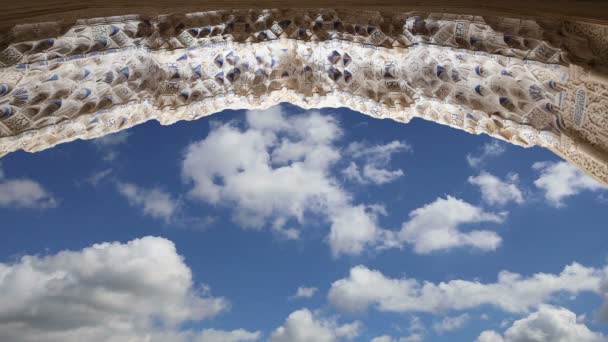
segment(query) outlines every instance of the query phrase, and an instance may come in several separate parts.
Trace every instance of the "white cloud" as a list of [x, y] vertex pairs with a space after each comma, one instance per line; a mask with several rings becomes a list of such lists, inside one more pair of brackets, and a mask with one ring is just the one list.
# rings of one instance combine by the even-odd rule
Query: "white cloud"
[[491, 205], [505, 205], [510, 202], [514, 202], [521, 205], [524, 201], [523, 194], [517, 185], [518, 177], [515, 173], [507, 178], [506, 182], [497, 177], [483, 170], [479, 175], [474, 177], [472, 176], [468, 178], [468, 182], [479, 187], [482, 195], [482, 199], [487, 203]]
[[373, 167], [375, 166], [365, 165], [363, 171], [363, 177], [369, 180], [374, 183], [379, 185], [389, 183], [403, 176], [404, 174], [402, 170], [389, 170]]
[[[372, 338], [370, 342], [420, 342], [424, 341], [424, 334], [426, 333], [426, 329], [422, 323], [419, 316], [413, 316], [410, 321], [410, 325], [407, 329], [409, 335], [396, 338], [388, 335], [384, 335]], [[401, 328], [396, 328], [401, 332]]]
[[177, 252], [172, 242], [159, 237], [146, 237], [125, 243], [106, 243], [96, 244], [79, 251], [64, 251], [48, 256], [25, 256], [13, 264], [0, 263], [0, 321], [0, 340], [17, 342], [124, 341], [142, 342], [155, 341], [196, 341], [205, 336], [204, 332], [180, 331], [178, 326], [190, 321], [198, 321], [213, 317], [229, 308], [226, 299], [210, 296], [207, 286], [202, 286], [197, 291], [193, 285], [191, 272]]
[[600, 293], [603, 297], [604, 301], [598, 313], [598, 316], [599, 320], [605, 323], [608, 322], [608, 267], [604, 270], [607, 275], [602, 281], [600, 287]]
[[[398, 338], [394, 338], [388, 335], [384, 335], [373, 338], [370, 342], [420, 342], [424, 341], [424, 336], [426, 332], [426, 328], [418, 316], [413, 316], [410, 321], [410, 325], [407, 329], [409, 335], [400, 337]], [[398, 330], [401, 331], [400, 327]]]
[[313, 297], [318, 290], [318, 288], [314, 287], [301, 287], [303, 286], [299, 287], [298, 288], [293, 298], [309, 298]]
[[242, 129], [233, 124], [217, 125], [206, 138], [187, 147], [182, 166], [182, 173], [185, 180], [193, 185], [189, 195], [204, 202], [229, 206], [233, 209], [235, 222], [246, 228], [259, 229], [269, 227], [280, 234], [296, 239], [300, 233], [291, 223], [303, 224], [307, 217], [318, 217], [329, 222], [331, 226], [328, 241], [334, 255], [361, 253], [366, 246], [374, 245], [380, 234], [375, 212], [368, 206], [353, 204], [352, 195], [344, 190], [331, 174], [331, 168], [340, 158], [340, 150], [336, 143], [343, 133], [334, 118], [313, 112], [301, 115], [286, 117], [278, 106], [266, 111], [248, 111], [246, 117], [246, 127]]
[[116, 148], [120, 145], [126, 144], [131, 133], [132, 132], [126, 131], [122, 131], [115, 133], [98, 138], [91, 141], [103, 154], [102, 160], [110, 162], [116, 159], [119, 154]]
[[503, 319], [500, 323], [499, 327], [503, 328], [507, 327], [510, 323], [511, 325], [512, 320], [513, 319]]
[[563, 199], [577, 194], [585, 190], [595, 191], [606, 188], [598, 182], [593, 179], [575, 166], [568, 162], [564, 161], [559, 162], [537, 162], [533, 164], [533, 169], [538, 170], [540, 174], [539, 178], [534, 181], [536, 187], [543, 190], [545, 198], [552, 205], [556, 207], [564, 206]]
[[[462, 231], [460, 225], [485, 222], [502, 223], [503, 215], [493, 214], [460, 200], [448, 196], [410, 213], [410, 219], [398, 232], [382, 229], [378, 223], [378, 217], [387, 213], [380, 204], [355, 204], [351, 194], [346, 191], [332, 174], [332, 168], [340, 159], [341, 151], [337, 144], [342, 132], [334, 118], [314, 112], [288, 117], [283, 114], [279, 106], [266, 111], [247, 111], [244, 129], [232, 123], [216, 125], [206, 138], [192, 144], [186, 149], [182, 166], [183, 179], [193, 186], [189, 193], [192, 197], [211, 204], [229, 206], [233, 211], [233, 220], [245, 228], [254, 229], [269, 228], [284, 236], [294, 239], [300, 236], [300, 228], [306, 220], [319, 218], [330, 225], [327, 241], [334, 255], [348, 254], [357, 255], [371, 247], [384, 248], [402, 247], [406, 243], [412, 244], [416, 253], [428, 253], [460, 247], [470, 247], [486, 251], [497, 249], [502, 240], [495, 232], [487, 230]], [[411, 149], [405, 142], [395, 141], [382, 145], [371, 145], [367, 143], [351, 143], [343, 153], [380, 169], [387, 165], [394, 153]], [[366, 177], [364, 172], [358, 176]]]
[[504, 342], [504, 340], [500, 334], [494, 331], [488, 330], [483, 332], [482, 332], [478, 338], [477, 337], [476, 342]]
[[404, 142], [400, 141], [393, 141], [389, 143], [381, 145], [373, 145], [363, 142], [353, 142], [346, 148], [345, 153], [363, 164], [363, 169], [361, 171], [356, 161], [351, 162], [347, 168], [342, 171], [343, 175], [348, 179], [359, 184], [367, 184], [371, 183], [379, 185], [389, 183], [404, 175], [402, 169], [392, 170], [386, 169], [391, 160], [393, 154], [412, 150], [411, 146]]
[[505, 143], [498, 140], [493, 140], [484, 144], [481, 148], [478, 155], [468, 154], [466, 157], [468, 163], [470, 167], [476, 168], [480, 167], [484, 165], [487, 159], [499, 156], [503, 154], [506, 150]]
[[251, 332], [241, 329], [230, 331], [225, 331], [213, 329], [204, 329], [200, 334], [200, 336], [193, 337], [193, 342], [240, 342], [257, 341], [261, 336], [261, 332]]
[[404, 337], [399, 338], [398, 342], [422, 342], [424, 339], [424, 335], [423, 335], [419, 333], [417, 333]]
[[0, 207], [11, 208], [38, 208], [42, 209], [55, 207], [58, 203], [53, 196], [39, 183], [29, 179], [11, 179], [9, 180], [0, 181]]
[[376, 167], [376, 166], [368, 164], [364, 165], [362, 172], [356, 162], [351, 162], [348, 167], [343, 170], [342, 173], [347, 179], [360, 184], [366, 184], [373, 183], [379, 185], [389, 183], [403, 176], [404, 174], [402, 170], [390, 170]]
[[175, 199], [168, 193], [158, 188], [144, 189], [134, 184], [130, 183], [118, 182], [117, 186], [119, 193], [123, 195], [128, 201], [131, 206], [140, 207], [145, 215], [155, 218], [164, 220], [166, 222], [170, 222], [177, 211], [179, 207], [179, 201]]
[[389, 143], [380, 145], [373, 145], [367, 142], [354, 142], [349, 144], [345, 152], [355, 158], [364, 159], [373, 164], [386, 166], [390, 161], [393, 155], [393, 154], [412, 151], [414, 149], [407, 142], [395, 140]]
[[502, 335], [494, 331], [485, 331], [477, 338], [476, 342], [527, 342], [531, 341], [540, 342], [599, 342], [608, 340], [604, 335], [589, 330], [587, 326], [583, 324], [577, 323], [577, 319], [576, 314], [564, 308], [556, 307], [548, 305], [541, 305], [537, 311], [522, 319], [515, 321], [511, 327]]
[[[407, 328], [408, 334], [407, 336], [403, 336], [398, 338], [394, 338], [388, 335], [384, 335], [373, 338], [370, 342], [422, 342], [425, 337], [426, 329], [420, 318], [416, 316], [411, 316], [409, 327]], [[401, 332], [401, 327], [397, 329]]]
[[446, 198], [438, 198], [433, 202], [422, 207], [414, 210], [409, 214], [410, 220], [404, 223], [401, 230], [397, 235], [397, 239], [413, 244], [415, 253], [427, 254], [435, 251], [467, 246], [485, 251], [494, 250], [500, 246], [501, 238], [495, 232], [486, 230], [475, 230], [464, 232], [459, 229], [460, 225], [486, 222], [499, 223], [503, 221], [503, 215], [485, 212], [480, 208], [448, 195]]
[[102, 159], [107, 162], [111, 162], [118, 158], [119, 153], [115, 150], [105, 150]]
[[1, 163], [0, 165], [0, 208], [36, 208], [40, 209], [51, 208], [57, 206], [57, 200], [39, 183], [30, 179], [25, 178], [13, 179], [6, 179]]
[[379, 235], [381, 231], [377, 224], [377, 218], [374, 210], [359, 204], [358, 206], [342, 206], [334, 209], [331, 218], [332, 222], [328, 239], [331, 247], [334, 254], [359, 254], [363, 252], [364, 248], [379, 239]]
[[426, 332], [426, 328], [420, 317], [416, 316], [412, 316], [410, 319], [409, 327], [408, 328], [408, 332], [421, 334]]
[[[229, 331], [219, 330], [210, 328], [212, 329], [204, 329], [200, 331], [191, 330], [179, 331], [164, 331], [151, 333], [141, 338], [139, 336], [131, 340], [127, 340], [130, 342], [212, 342], [249, 342], [258, 341], [262, 334], [258, 331], [253, 332], [242, 329], [238, 329]], [[112, 342], [121, 342], [125, 340], [112, 340]]]
[[85, 182], [93, 186], [97, 186], [98, 185], [104, 180], [113, 172], [112, 169], [106, 169], [99, 171], [92, 174], [92, 175], [85, 179]]
[[455, 316], [451, 316], [443, 318], [440, 322], [434, 324], [433, 326], [434, 330], [440, 333], [448, 332], [460, 329], [469, 321], [470, 317], [467, 313]]
[[604, 271], [574, 263], [565, 267], [560, 274], [539, 273], [528, 277], [507, 271], [501, 271], [495, 283], [482, 283], [478, 281], [453, 280], [436, 284], [426, 281], [422, 283], [415, 279], [405, 278], [400, 279], [388, 278], [378, 271], [359, 266], [352, 268], [348, 278], [338, 280], [333, 283], [328, 295], [329, 301], [336, 307], [344, 311], [353, 312], [362, 311], [371, 306], [386, 312], [423, 312], [436, 313], [451, 310], [464, 310], [486, 305], [491, 305], [508, 312], [518, 313], [525, 312], [551, 299], [559, 293], [567, 293], [575, 295], [583, 291], [598, 292]]
[[416, 333], [405, 337], [397, 338], [392, 338], [391, 336], [385, 335], [373, 338], [370, 342], [421, 342], [424, 340], [424, 336], [422, 334]]
[[351, 162], [348, 167], [342, 170], [342, 174], [348, 179], [355, 182], [362, 184], [366, 184], [366, 180], [361, 173], [360, 169], [359, 168], [355, 162]]
[[374, 338], [369, 342], [392, 342], [399, 341], [394, 339], [390, 336], [386, 335], [381, 335], [383, 336], [379, 336]]
[[301, 309], [291, 313], [286, 320], [285, 324], [274, 331], [270, 337], [269, 342], [333, 342], [347, 340], [351, 340], [359, 335], [361, 328], [361, 323], [357, 321], [348, 324], [338, 325], [335, 320], [320, 318], [307, 309]]

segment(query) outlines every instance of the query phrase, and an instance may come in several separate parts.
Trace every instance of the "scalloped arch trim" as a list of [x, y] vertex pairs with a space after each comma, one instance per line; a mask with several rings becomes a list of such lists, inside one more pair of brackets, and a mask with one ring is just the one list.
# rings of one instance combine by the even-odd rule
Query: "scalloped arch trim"
[[0, 53], [0, 156], [20, 149], [35, 152], [75, 139], [90, 139], [125, 129], [149, 120], [170, 124], [180, 120], [192, 120], [227, 109], [265, 108], [285, 101], [304, 108], [345, 107], [379, 118], [390, 118], [404, 123], [418, 117], [476, 134], [484, 133], [520, 146], [542, 146], [569, 160], [603, 183], [608, 185], [608, 80], [600, 71], [608, 56], [608, 29], [604, 26], [552, 20], [541, 21], [418, 12], [389, 14], [369, 11], [289, 9], [285, 10], [243, 10], [190, 13], [150, 18], [136, 15], [80, 20], [66, 29], [55, 23], [21, 25], [4, 34], [1, 41], [9, 42]]

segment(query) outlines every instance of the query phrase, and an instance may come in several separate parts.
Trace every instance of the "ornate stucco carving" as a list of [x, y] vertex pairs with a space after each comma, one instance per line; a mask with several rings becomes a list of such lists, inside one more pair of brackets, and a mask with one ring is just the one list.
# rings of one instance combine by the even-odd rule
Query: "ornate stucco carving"
[[226, 109], [268, 107], [285, 101], [307, 108], [344, 106], [380, 118], [390, 118], [403, 122], [419, 117], [477, 134], [485, 133], [521, 146], [544, 146], [572, 162], [608, 185], [608, 83], [600, 71], [608, 52], [605, 36], [597, 34], [605, 27], [558, 21], [541, 21], [425, 13], [387, 13], [335, 10], [258, 10], [211, 12], [144, 18], [133, 16], [81, 20], [67, 29], [56, 23], [17, 26], [0, 38], [0, 42], [7, 42], [0, 55], [0, 156], [19, 149], [38, 151], [66, 141], [98, 137], [153, 119], [165, 124], [194, 119]]

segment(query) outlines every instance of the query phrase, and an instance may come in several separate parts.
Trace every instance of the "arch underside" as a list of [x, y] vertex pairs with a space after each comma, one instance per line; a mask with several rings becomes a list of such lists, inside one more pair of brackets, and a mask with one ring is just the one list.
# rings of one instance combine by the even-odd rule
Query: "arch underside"
[[16, 26], [0, 37], [5, 47], [0, 53], [0, 156], [20, 149], [35, 152], [75, 139], [89, 139], [126, 129], [149, 120], [156, 120], [165, 125], [181, 120], [192, 120], [227, 109], [264, 108], [286, 101], [304, 108], [345, 107], [379, 118], [389, 118], [406, 123], [416, 116], [475, 134], [485, 133], [520, 146], [542, 146], [569, 160], [603, 183], [608, 185], [608, 83], [602, 68], [608, 64], [608, 29], [604, 26], [556, 20], [528, 20], [418, 12], [389, 14], [369, 11], [290, 9], [286, 10], [242, 10], [193, 13], [147, 18], [138, 15], [80, 20], [68, 27], [56, 22]]

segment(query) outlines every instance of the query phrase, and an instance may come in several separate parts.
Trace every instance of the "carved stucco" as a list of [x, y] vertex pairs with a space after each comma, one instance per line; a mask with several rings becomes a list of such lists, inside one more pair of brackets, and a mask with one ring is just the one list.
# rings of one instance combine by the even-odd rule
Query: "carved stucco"
[[523, 147], [542, 146], [571, 161], [602, 182], [608, 185], [608, 83], [601, 71], [608, 55], [604, 26], [549, 20], [540, 21], [428, 13], [387, 13], [339, 10], [241, 10], [187, 14], [145, 18], [132, 16], [79, 20], [73, 27], [63, 28], [59, 22], [17, 26], [0, 38], [6, 47], [0, 54], [0, 156], [18, 150], [39, 151], [73, 139], [90, 139], [125, 129], [152, 119], [166, 125], [181, 120], [192, 120], [227, 109], [264, 108], [288, 101], [304, 108], [345, 107], [379, 118], [389, 118], [402, 122], [418, 117], [477, 134], [485, 133]]

